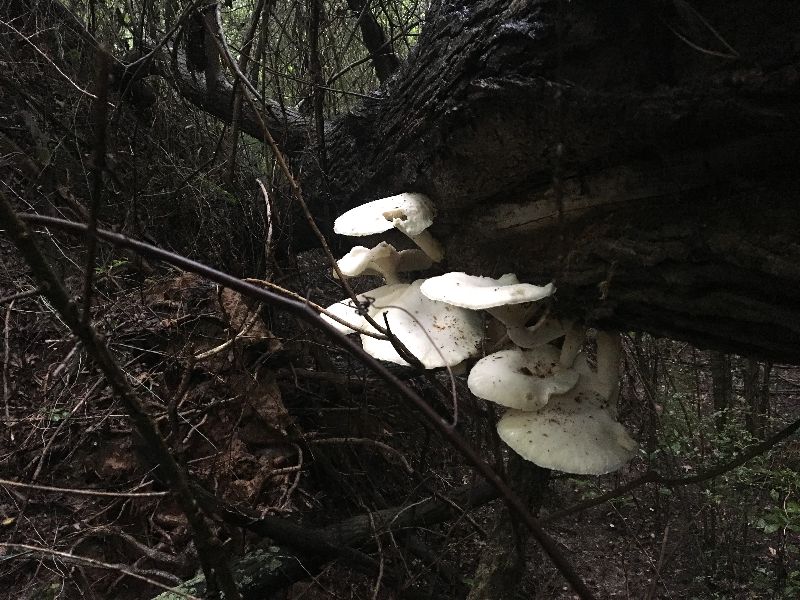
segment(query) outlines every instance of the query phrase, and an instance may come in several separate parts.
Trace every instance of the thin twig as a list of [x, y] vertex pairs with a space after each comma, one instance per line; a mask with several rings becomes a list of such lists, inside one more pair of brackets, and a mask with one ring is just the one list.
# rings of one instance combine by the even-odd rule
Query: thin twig
[[[93, 393], [103, 382], [103, 378], [98, 378], [91, 388], [84, 393], [83, 396], [63, 419], [61, 419], [42, 451], [35, 470], [31, 477], [32, 480], [37, 480], [43, 468], [45, 461], [52, 446], [62, 430], [69, 424], [76, 413], [86, 404]], [[54, 376], [63, 368], [71, 356], [75, 354], [80, 346], [80, 343], [76, 343], [68, 355], [54, 372]]]
[[108, 563], [91, 558], [51, 549], [24, 544], [10, 543], [0, 543], [0, 548], [20, 552], [20, 554], [9, 554], [4, 558], [26, 558], [25, 553], [30, 552], [57, 557], [63, 560], [95, 568], [99, 568], [116, 571], [159, 588], [163, 589], [173, 594], [192, 600], [201, 600], [200, 598], [184, 592], [173, 586], [169, 586], [131, 570], [124, 565]]
[[379, 557], [379, 571], [375, 583], [372, 596], [372, 600], [377, 600], [378, 595], [381, 585], [384, 569], [384, 558], [382, 546], [379, 535], [377, 533], [373, 516], [371, 511], [367, 510], [367, 514], [369, 519], [371, 529], [373, 533], [373, 538], [376, 544]]
[[297, 301], [305, 304], [319, 313], [324, 315], [340, 324], [345, 326], [360, 334], [382, 340], [389, 339], [384, 335], [357, 327], [323, 307], [304, 297], [283, 287], [266, 280], [251, 278], [245, 278], [243, 281], [267, 287]]
[[108, 84], [110, 69], [109, 53], [101, 50], [97, 52], [97, 80], [96, 84], [97, 98], [92, 109], [92, 118], [94, 129], [94, 146], [90, 171], [91, 187], [86, 247], [86, 256], [83, 295], [83, 312], [82, 317], [85, 324], [90, 323], [91, 311], [92, 288], [95, 264], [97, 239], [94, 235], [98, 222], [98, 215], [104, 190], [103, 177], [105, 171], [107, 111]]
[[[437, 346], [429, 332], [425, 328], [417, 317], [405, 308], [398, 305], [378, 305], [377, 301], [373, 303], [374, 308], [382, 309], [387, 308], [397, 310], [402, 312], [412, 319], [423, 333], [442, 361], [449, 377], [452, 406], [452, 420], [449, 426], [454, 429], [458, 423], [458, 397], [455, 377], [452, 368], [447, 362], [441, 349]], [[386, 313], [384, 313], [384, 319], [387, 323], [388, 330], [388, 318]], [[435, 383], [434, 379], [431, 383]]]
[[23, 292], [19, 292], [11, 295], [0, 298], [0, 305], [17, 300], [39, 295], [42, 291], [38, 288], [34, 288], [34, 289]]
[[313, 438], [307, 440], [308, 444], [353, 444], [372, 445], [386, 451], [395, 456], [400, 460], [408, 473], [413, 473], [414, 471], [410, 464], [402, 453], [398, 450], [382, 442], [368, 438], [361, 438], [348, 437], [344, 438], [321, 438], [317, 439]]
[[260, 308], [260, 304], [259, 307], [255, 309], [239, 331], [234, 336], [217, 346], [194, 356], [192, 361], [198, 362], [211, 357], [223, 351], [232, 345], [237, 341], [249, 333], [250, 331], [257, 322], [259, 316], [258, 309]]
[[670, 525], [667, 525], [664, 530], [659, 556], [657, 561], [652, 579], [652, 582], [647, 595], [646, 600], [655, 600], [659, 581], [661, 580], [661, 572], [665, 558], [667, 542], [670, 529]]
[[3, 377], [3, 394], [5, 422], [9, 430], [10, 441], [13, 443], [15, 439], [11, 422], [9, 402], [11, 393], [9, 385], [10, 369], [9, 370], [10, 360], [10, 324], [12, 311], [15, 302], [13, 299], [9, 304], [6, 311], [4, 322], [4, 342], [3, 365], [2, 371]]
[[170, 492], [114, 492], [88, 489], [66, 488], [57, 487], [26, 483], [0, 479], [0, 486], [14, 487], [39, 491], [61, 493], [75, 495], [96, 496], [122, 498], [153, 498], [166, 496]]
[[97, 100], [97, 96], [82, 88], [74, 81], [51, 59], [28, 37], [18, 30], [12, 25], [6, 21], [0, 20], [0, 24], [8, 28], [20, 37], [26, 42], [41, 56], [74, 88], [81, 93], [93, 99]]
[[260, 178], [256, 178], [256, 181], [262, 192], [265, 208], [265, 224], [267, 232], [265, 242], [265, 267], [268, 271], [270, 269], [270, 265], [272, 253], [272, 244], [274, 232], [274, 222], [272, 205], [270, 197], [265, 185]]

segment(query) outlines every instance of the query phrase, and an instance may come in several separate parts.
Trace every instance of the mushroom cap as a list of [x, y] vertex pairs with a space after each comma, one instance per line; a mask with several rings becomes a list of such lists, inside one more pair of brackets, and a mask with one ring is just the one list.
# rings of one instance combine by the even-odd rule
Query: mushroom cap
[[580, 374], [578, 383], [567, 393], [552, 396], [546, 406], [534, 412], [508, 411], [498, 423], [498, 432], [502, 440], [524, 458], [540, 466], [569, 473], [598, 475], [617, 470], [633, 457], [638, 446], [625, 429], [613, 416], [614, 407], [610, 400], [599, 392], [597, 377], [588, 364], [582, 352], [576, 359], [572, 370]]
[[[385, 314], [391, 331], [426, 368], [435, 368], [455, 365], [476, 354], [483, 335], [481, 318], [475, 313], [444, 303], [431, 300], [419, 292], [424, 280], [418, 280], [407, 285], [402, 292], [375, 299], [368, 311], [378, 323], [383, 323]], [[404, 365], [408, 364], [398, 354], [389, 341], [362, 336], [362, 344], [365, 351], [377, 359]]]
[[337, 261], [339, 268], [344, 275], [352, 277], [364, 274], [371, 275], [380, 275], [388, 278], [394, 276], [396, 272], [402, 272], [422, 270], [429, 268], [432, 264], [431, 259], [422, 251], [418, 249], [412, 249], [397, 251], [394, 246], [386, 242], [381, 242], [373, 248], [361, 246], [355, 246], [347, 254]]
[[427, 279], [421, 289], [423, 294], [429, 298], [464, 308], [476, 310], [487, 309], [510, 304], [518, 304], [540, 300], [551, 295], [555, 290], [552, 283], [542, 286], [520, 283], [515, 274], [508, 273], [497, 279], [486, 277], [468, 275], [462, 272], [453, 272]]
[[522, 457], [542, 467], [569, 473], [598, 475], [615, 471], [632, 459], [638, 446], [628, 433], [624, 426], [614, 420], [605, 409], [594, 406], [584, 406], [576, 404], [574, 398], [569, 401], [553, 401], [544, 408], [536, 412], [509, 411], [502, 417], [497, 426], [499, 437]]
[[575, 370], [561, 368], [558, 363], [559, 350], [553, 346], [545, 345], [529, 351], [524, 351], [519, 349], [505, 350], [486, 356], [475, 364], [470, 372], [467, 382], [472, 393], [479, 397], [507, 407], [527, 411], [537, 410], [545, 406], [553, 395], [567, 393], [578, 384], [579, 375]]
[[404, 193], [397, 195], [375, 200], [349, 210], [337, 218], [334, 223], [334, 233], [350, 236], [365, 236], [384, 232], [394, 227], [411, 237], [418, 235], [432, 224], [435, 211], [432, 203], [428, 197], [419, 193]]
[[370, 274], [377, 273], [382, 274], [381, 263], [390, 265], [399, 261], [399, 254], [394, 247], [386, 242], [382, 242], [371, 249], [363, 246], [355, 246], [343, 257], [337, 261], [338, 267], [344, 275], [354, 277], [365, 273]]

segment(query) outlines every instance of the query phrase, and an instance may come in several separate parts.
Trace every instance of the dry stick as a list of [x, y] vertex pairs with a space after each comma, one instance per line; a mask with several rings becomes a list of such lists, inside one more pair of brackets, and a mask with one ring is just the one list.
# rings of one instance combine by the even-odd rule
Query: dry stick
[[372, 445], [385, 451], [397, 457], [401, 462], [408, 473], [415, 473], [413, 469], [403, 453], [389, 445], [374, 439], [366, 438], [343, 437], [341, 438], [320, 438], [318, 439], [312, 438], [305, 441], [310, 445], [315, 444], [355, 444]]
[[793, 434], [800, 429], [800, 418], [756, 445], [732, 460], [710, 468], [692, 476], [675, 478], [665, 477], [654, 471], [648, 471], [624, 485], [604, 494], [577, 504], [571, 507], [553, 513], [542, 519], [543, 523], [550, 523], [572, 514], [592, 508], [624, 495], [648, 483], [657, 483], [669, 488], [702, 483], [726, 473], [742, 465], [752, 459], [764, 453]]
[[[228, 166], [227, 177], [232, 185], [235, 175], [236, 160], [238, 143], [240, 132], [240, 124], [242, 101], [241, 92], [234, 86], [235, 95], [231, 121], [231, 149], [228, 161]], [[258, 0], [255, 8], [253, 12], [249, 29], [245, 37], [244, 43], [240, 51], [239, 67], [242, 72], [246, 72], [250, 58], [250, 53], [257, 30], [259, 21], [262, 16], [265, 0]]]
[[13, 302], [17, 300], [26, 298], [34, 296], [40, 294], [41, 290], [39, 288], [35, 288], [28, 291], [23, 292], [19, 292], [11, 295], [0, 298], [0, 305], [4, 304], [8, 302]]
[[101, 199], [104, 190], [103, 175], [105, 168], [108, 85], [110, 69], [110, 61], [108, 52], [99, 49], [97, 53], [97, 76], [96, 89], [97, 95], [92, 112], [92, 119], [94, 127], [94, 146], [90, 173], [92, 184], [90, 196], [89, 218], [86, 243], [86, 257], [83, 294], [83, 312], [82, 316], [84, 324], [90, 324], [93, 277], [95, 265], [97, 240], [94, 234], [97, 228], [98, 216], [101, 205]]
[[647, 595], [646, 600], [654, 600], [656, 597], [658, 582], [661, 581], [661, 572], [665, 558], [667, 542], [670, 529], [670, 525], [666, 525], [664, 532], [659, 557], [655, 567], [651, 585]]
[[[104, 341], [91, 325], [82, 320], [78, 308], [52, 270], [33, 239], [27, 227], [16, 215], [4, 192], [0, 191], [0, 221], [4, 226], [7, 234], [22, 254], [43, 289], [43, 293], [75, 335], [81, 340], [88, 354], [92, 357], [126, 410], [139, 434], [157, 456], [164, 475], [173, 490], [190, 526], [202, 568], [209, 586], [216, 582], [225, 594], [226, 600], [240, 600], [240, 596], [227, 561], [215, 544], [213, 538], [190, 488], [188, 477], [179, 466], [128, 382], [126, 376], [113, 357]], [[88, 226], [81, 226], [81, 233], [87, 233]]]
[[[133, 571], [123, 565], [103, 562], [92, 558], [76, 555], [51, 549], [24, 544], [6, 543], [0, 543], [0, 548], [24, 552], [32, 552], [57, 557], [63, 560], [95, 568], [99, 568], [117, 571], [121, 573], [190, 600], [202, 600], [197, 597], [178, 590], [173, 586], [169, 586]], [[25, 554], [10, 554], [3, 558], [23, 558]]]
[[265, 249], [265, 272], [270, 273], [271, 269], [270, 266], [272, 262], [272, 245], [274, 229], [272, 204], [266, 187], [260, 178], [256, 178], [256, 182], [261, 189], [264, 201], [265, 213], [265, 224], [267, 231], [266, 238], [264, 243]]
[[[39, 458], [38, 463], [31, 477], [32, 480], [37, 480], [42, 470], [50, 450], [61, 432], [71, 421], [72, 417], [86, 404], [91, 396], [103, 381], [101, 376], [92, 387], [83, 394], [83, 398], [80, 399], [70, 411], [59, 423], [47, 443], [44, 447]], [[70, 357], [78, 350], [80, 343], [77, 343], [54, 373], [55, 377], [57, 371], [65, 366]]]
[[322, 0], [309, 0], [310, 6], [308, 41], [309, 41], [309, 67], [312, 84], [312, 103], [316, 134], [317, 158], [324, 182], [328, 177], [325, 135], [324, 106], [325, 94], [322, 88], [324, 84], [319, 48], [320, 28], [320, 14], [322, 7]]
[[4, 323], [4, 348], [2, 373], [3, 377], [3, 390], [4, 412], [5, 419], [9, 432], [9, 438], [13, 445], [15, 439], [11, 422], [9, 402], [11, 394], [9, 384], [10, 373], [9, 369], [10, 357], [10, 325], [12, 312], [15, 301], [13, 299], [7, 307]]
[[[162, 261], [201, 276], [247, 296], [280, 307], [323, 332], [333, 342], [350, 353], [359, 361], [398, 391], [399, 395], [421, 412], [426, 419], [499, 493], [526, 525], [559, 571], [583, 600], [595, 598], [556, 543], [543, 529], [539, 520], [533, 517], [522, 501], [457, 431], [453, 430], [443, 418], [418, 395], [383, 365], [365, 352], [360, 346], [323, 319], [304, 303], [284, 297], [192, 260], [157, 247], [100, 228], [97, 232], [98, 237], [117, 246], [128, 248], [143, 256]], [[82, 236], [87, 226], [83, 224], [52, 217], [37, 215], [22, 215], [25, 221], [70, 231]]]
[[147, 498], [162, 497], [168, 494], [168, 492], [114, 492], [88, 489], [66, 488], [57, 487], [26, 483], [0, 479], [0, 486], [14, 487], [45, 492], [51, 492], [78, 495], [124, 498]]

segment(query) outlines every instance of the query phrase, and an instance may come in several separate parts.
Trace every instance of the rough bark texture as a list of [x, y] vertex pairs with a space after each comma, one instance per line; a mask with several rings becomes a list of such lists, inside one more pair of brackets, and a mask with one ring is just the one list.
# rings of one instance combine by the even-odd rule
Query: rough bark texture
[[[563, 4], [560, 37], [557, 1], [488, 1], [471, 3], [449, 2], [434, 5], [419, 45], [391, 83], [387, 95], [365, 102], [359, 111], [333, 121], [327, 134], [331, 188], [323, 192], [305, 179], [311, 202], [338, 212], [364, 200], [407, 189], [429, 193], [440, 211], [433, 230], [448, 248], [447, 268], [488, 275], [514, 271], [524, 280], [543, 282], [556, 278], [559, 289], [555, 310], [606, 327], [639, 329], [692, 341], [702, 346], [796, 362], [800, 359], [800, 303], [795, 292], [800, 282], [796, 168], [800, 125], [798, 58], [800, 15], [791, 2], [712, 2], [703, 4], [703, 17], [741, 56], [737, 59], [721, 58], [693, 49], [675, 34], [715, 53], [728, 51], [695, 14], [672, 2], [617, 3], [582, 0]], [[552, 183], [558, 143], [563, 143], [561, 219]]]
[[[363, 201], [402, 191], [424, 191], [434, 199], [439, 213], [432, 231], [447, 246], [446, 268], [491, 276], [513, 271], [529, 282], [557, 281], [553, 311], [603, 327], [646, 331], [689, 341], [697, 345], [786, 362], [800, 362], [800, 212], [795, 207], [800, 188], [795, 172], [800, 154], [800, 16], [794, 1], [715, 0], [701, 4], [702, 18], [685, 0], [650, 0], [624, 3], [610, 0], [434, 0], [417, 46], [380, 93], [325, 125], [328, 177], [321, 176], [313, 156], [313, 127], [303, 115], [270, 99], [262, 107], [266, 122], [303, 177], [305, 197], [326, 234], [335, 215]], [[165, 53], [149, 72], [173, 79], [186, 99], [224, 120], [232, 118], [232, 86], [226, 83], [209, 90], [202, 75], [187, 68], [185, 52]], [[262, 134], [251, 107], [242, 107], [241, 130], [259, 138]], [[292, 243], [295, 250], [316, 246], [318, 241], [298, 225]], [[329, 238], [343, 250], [353, 241]]]

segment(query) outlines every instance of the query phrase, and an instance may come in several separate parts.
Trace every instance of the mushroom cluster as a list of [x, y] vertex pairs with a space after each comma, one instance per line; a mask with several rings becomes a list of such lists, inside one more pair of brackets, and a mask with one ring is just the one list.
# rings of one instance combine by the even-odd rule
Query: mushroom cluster
[[[425, 196], [417, 193], [406, 193], [370, 202], [350, 210], [335, 220], [334, 232], [350, 236], [365, 236], [384, 232], [394, 227], [408, 236], [420, 249], [398, 251], [390, 244], [382, 242], [373, 248], [357, 246], [336, 263], [344, 276], [367, 274], [381, 275], [387, 285], [358, 295], [359, 307], [346, 299], [326, 309], [352, 326], [348, 328], [330, 319], [330, 323], [345, 333], [372, 328], [368, 320], [387, 325], [389, 332], [427, 369], [455, 366], [477, 354], [483, 335], [482, 322], [476, 313], [426, 296], [420, 291], [425, 279], [406, 283], [401, 281], [400, 273], [424, 270], [443, 259], [444, 254], [440, 244], [426, 229], [433, 223], [434, 210], [432, 202]], [[362, 345], [366, 352], [378, 359], [403, 365], [407, 364], [390, 340], [361, 335]]]
[[[356, 246], [337, 263], [343, 276], [380, 275], [386, 284], [358, 295], [358, 306], [344, 299], [326, 309], [350, 327], [322, 316], [345, 334], [374, 330], [370, 322], [381, 325], [427, 369], [453, 367], [476, 355], [485, 336], [479, 311], [484, 310], [505, 329], [504, 348], [477, 360], [466, 381], [473, 395], [508, 408], [497, 425], [500, 438], [515, 452], [540, 466], [576, 474], [604, 474], [620, 468], [635, 455], [637, 444], [616, 419], [616, 402], [619, 389], [620, 334], [601, 331], [596, 332], [597, 362], [592, 370], [583, 351], [586, 329], [577, 324], [545, 316], [531, 328], [527, 324], [537, 311], [537, 302], [551, 296], [556, 291], [552, 283], [542, 286], [520, 282], [512, 272], [496, 279], [455, 272], [405, 283], [400, 274], [425, 270], [444, 259], [444, 249], [428, 230], [436, 213], [430, 198], [418, 193], [405, 193], [367, 203], [342, 214], [334, 223], [334, 232], [350, 236], [374, 235], [396, 228], [410, 238], [419, 248], [399, 251], [385, 241], [372, 248]], [[392, 340], [360, 334], [364, 350], [376, 359], [407, 365]], [[563, 338], [560, 347], [553, 343]]]

